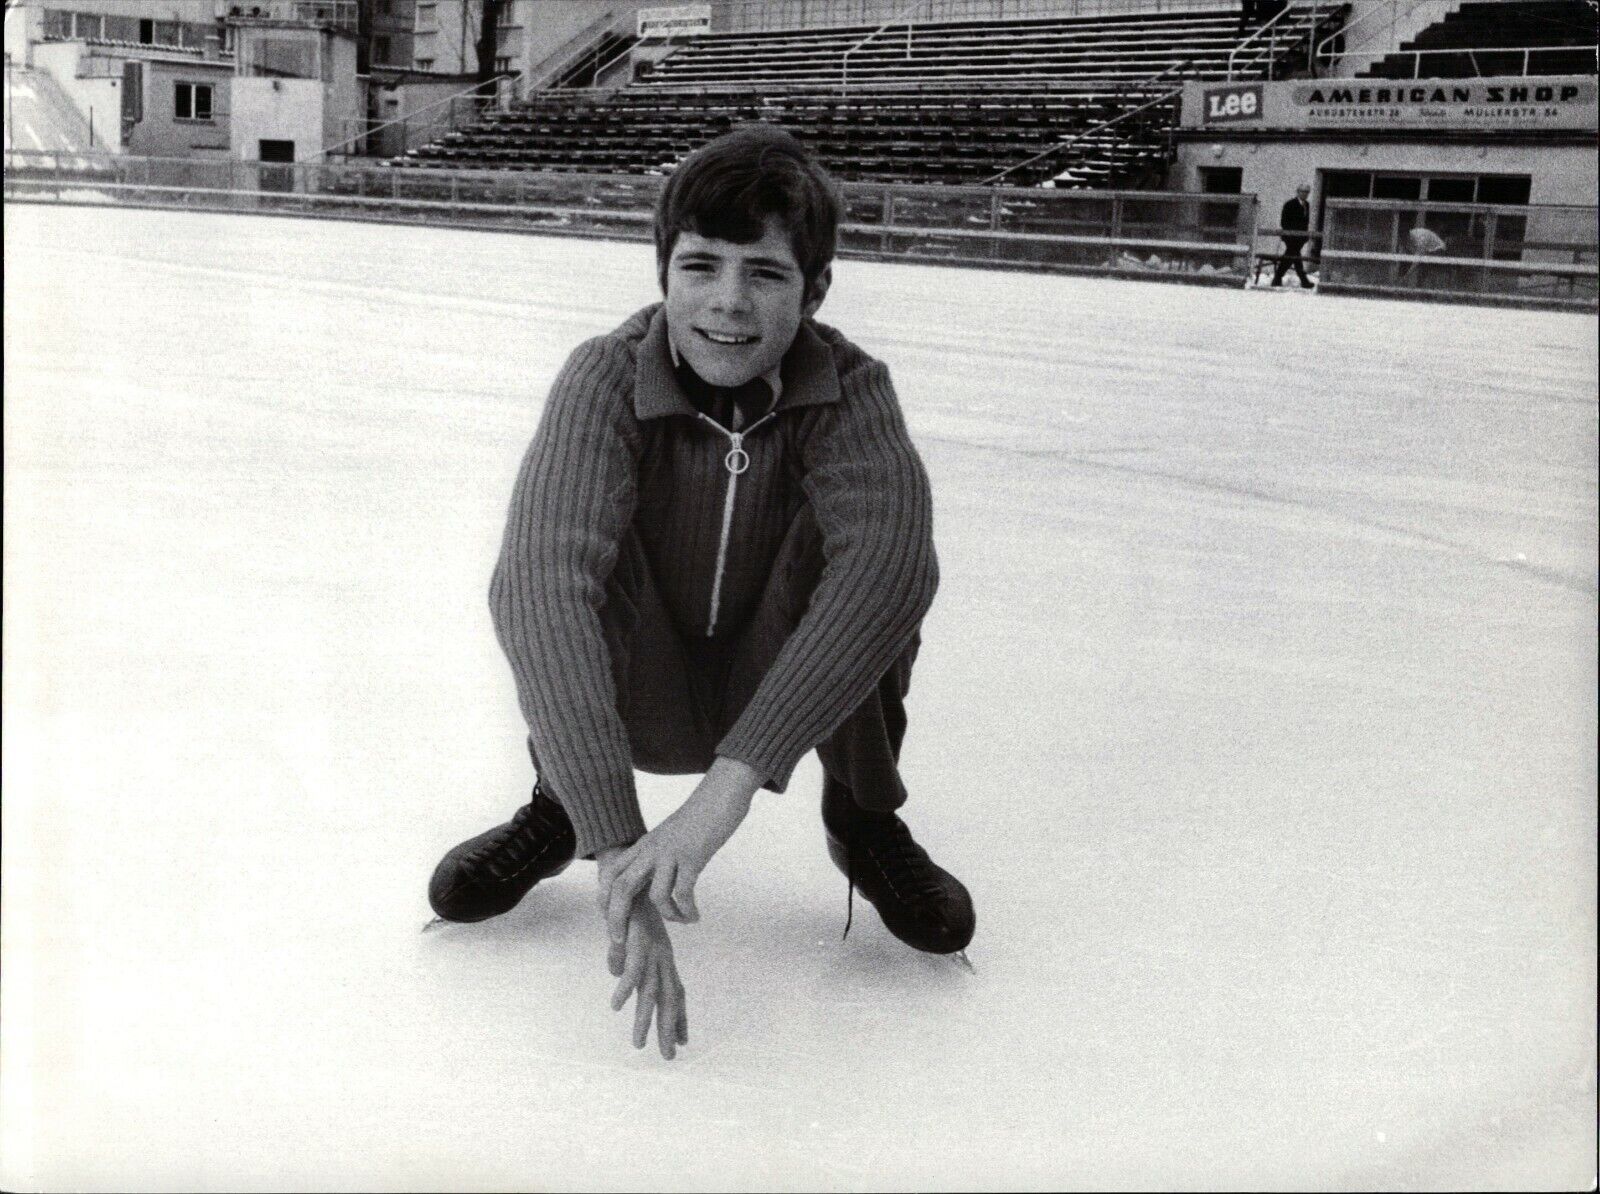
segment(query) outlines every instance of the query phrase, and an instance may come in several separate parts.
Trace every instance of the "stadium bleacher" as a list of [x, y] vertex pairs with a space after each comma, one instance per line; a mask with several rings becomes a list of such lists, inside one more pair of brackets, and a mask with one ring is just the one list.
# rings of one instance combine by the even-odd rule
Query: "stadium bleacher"
[[1459, 78], [1500, 75], [1596, 74], [1597, 25], [1595, 4], [1583, 0], [1523, 0], [1514, 4], [1498, 0], [1470, 0], [1361, 73], [1362, 77], [1401, 79], [1418, 77]]
[[[1140, 186], [1165, 167], [1166, 132], [1175, 122], [1179, 80], [1281, 77], [1291, 63], [1305, 63], [1309, 44], [1341, 27], [1348, 5], [1303, 3], [1286, 8], [1266, 37], [1249, 38], [1236, 13], [1219, 11], [933, 24], [699, 35], [632, 84], [613, 91], [543, 90], [507, 112], [412, 151], [396, 164], [554, 171], [663, 173], [694, 148], [737, 123], [763, 119], [789, 127], [843, 180], [953, 184], [981, 182], [1006, 169], [1008, 184], [1032, 185], [1057, 177], [1067, 186]], [[1041, 149], [1071, 139], [1065, 150], [1028, 164]]]
[[[1188, 67], [1193, 77], [1224, 78], [1230, 55], [1241, 42], [1237, 14], [1213, 10], [1191, 13], [1152, 13], [1064, 19], [942, 23], [937, 25], [891, 26], [864, 43], [872, 28], [702, 35], [660, 64], [642, 81], [651, 86], [836, 86], [841, 83], [968, 82], [991, 84], [1041, 81], [1078, 83], [1086, 87], [1134, 84], [1164, 71]], [[1313, 16], [1311, 5], [1289, 11], [1279, 27], [1283, 43], [1302, 42]]]

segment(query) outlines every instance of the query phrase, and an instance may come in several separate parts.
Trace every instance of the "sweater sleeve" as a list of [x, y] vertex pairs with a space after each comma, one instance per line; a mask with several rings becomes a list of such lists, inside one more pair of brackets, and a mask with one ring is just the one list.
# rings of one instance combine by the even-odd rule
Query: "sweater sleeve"
[[745, 762], [769, 778], [769, 786], [782, 792], [799, 760], [845, 720], [909, 644], [931, 604], [938, 583], [932, 536], [932, 501], [926, 470], [911, 443], [886, 366], [870, 359], [842, 379], [840, 401], [821, 408], [804, 450], [804, 488], [823, 536], [824, 568], [808, 607], [747, 706], [718, 748], [718, 754]]
[[490, 608], [497, 636], [510, 664], [544, 781], [575, 824], [578, 857], [590, 857], [597, 849], [631, 843], [646, 832], [634, 786], [629, 740], [617, 709], [615, 684], [600, 619], [606, 586], [636, 500], [637, 427], [630, 406], [633, 363], [625, 345], [599, 337], [576, 348], [555, 381], [535, 435], [521, 465], [490, 590]]

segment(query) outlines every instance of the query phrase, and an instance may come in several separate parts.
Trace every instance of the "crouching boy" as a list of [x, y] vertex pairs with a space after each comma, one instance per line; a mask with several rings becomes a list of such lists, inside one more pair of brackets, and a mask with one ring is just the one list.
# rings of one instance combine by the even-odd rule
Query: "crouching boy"
[[[512, 666], [537, 778], [530, 802], [505, 823], [450, 850], [434, 872], [428, 895], [439, 918], [470, 923], [509, 911], [535, 884], [582, 858], [598, 862], [599, 900], [610, 930], [616, 1008], [637, 992], [634, 1045], [643, 1047], [653, 1017], [663, 1056], [687, 1041], [686, 1003], [665, 922], [696, 922], [695, 880], [745, 818], [757, 789], [783, 792], [798, 761], [814, 747], [823, 765], [822, 818], [828, 854], [899, 939], [918, 950], [952, 954], [969, 944], [976, 920], [968, 891], [918, 846], [896, 811], [908, 798], [896, 766], [907, 722], [904, 704], [922, 622], [937, 586], [929, 487], [885, 367], [814, 316], [828, 291], [841, 206], [832, 182], [789, 133], [761, 124], [734, 130], [690, 155], [665, 185], [655, 216], [656, 263], [664, 300], [576, 349], [556, 380], [516, 482], [490, 597], [495, 631]], [[634, 788], [633, 771], [704, 776], [678, 810], [647, 833]]]

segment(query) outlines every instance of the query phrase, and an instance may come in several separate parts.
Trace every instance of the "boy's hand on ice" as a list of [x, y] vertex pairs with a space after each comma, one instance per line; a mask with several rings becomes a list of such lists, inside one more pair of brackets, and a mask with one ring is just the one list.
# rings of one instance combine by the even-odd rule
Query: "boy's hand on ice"
[[694, 923], [700, 918], [694, 899], [694, 886], [702, 870], [743, 821], [762, 776], [743, 762], [719, 758], [683, 805], [648, 834], [628, 848], [599, 855], [599, 903], [607, 919], [613, 942], [622, 939], [635, 898], [648, 890], [648, 900], [668, 922]]
[[621, 1010], [632, 993], [637, 992], [633, 1045], [641, 1050], [647, 1042], [652, 1015], [656, 1017], [658, 1046], [664, 1059], [673, 1060], [677, 1046], [688, 1044], [686, 993], [678, 974], [672, 945], [666, 928], [655, 908], [642, 898], [633, 905], [623, 941], [612, 940], [608, 960], [610, 972], [621, 979], [611, 999], [613, 1010]]

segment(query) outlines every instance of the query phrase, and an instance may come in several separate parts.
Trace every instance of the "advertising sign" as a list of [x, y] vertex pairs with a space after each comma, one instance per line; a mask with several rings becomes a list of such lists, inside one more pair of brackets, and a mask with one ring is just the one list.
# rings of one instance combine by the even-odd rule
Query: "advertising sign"
[[637, 36], [641, 39], [661, 39], [705, 33], [711, 31], [712, 7], [709, 3], [668, 7], [646, 8], [637, 11]]
[[1300, 114], [1305, 127], [1375, 127], [1512, 128], [1581, 128], [1585, 105], [1593, 128], [1597, 93], [1595, 79], [1565, 80], [1519, 77], [1506, 79], [1401, 81], [1385, 83], [1336, 81], [1293, 85], [1289, 93], [1292, 110]]
[[[1254, 84], [1187, 84], [1182, 122], [1185, 127], [1248, 127], [1283, 129], [1456, 130], [1596, 130], [1598, 87], [1593, 76], [1515, 76], [1471, 79], [1406, 80], [1342, 79], [1285, 81]], [[1252, 104], [1250, 92], [1260, 93]]]
[[1235, 85], [1210, 87], [1204, 92], [1205, 119], [1208, 124], [1217, 124], [1260, 120], [1263, 106], [1262, 84]]

